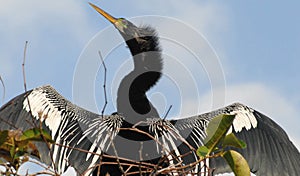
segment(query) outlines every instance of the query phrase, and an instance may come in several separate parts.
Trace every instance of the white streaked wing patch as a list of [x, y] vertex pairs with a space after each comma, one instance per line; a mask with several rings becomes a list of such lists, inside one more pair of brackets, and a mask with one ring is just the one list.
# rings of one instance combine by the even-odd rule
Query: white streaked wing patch
[[[175, 167], [176, 164], [182, 162], [181, 154], [179, 150], [178, 151], [178, 146], [176, 145], [176, 141], [185, 142], [187, 143], [185, 139], [180, 135], [178, 130], [169, 122], [161, 119], [146, 119], [149, 121], [147, 121], [149, 125], [149, 131], [155, 132], [154, 133], [154, 138], [162, 144], [164, 145], [162, 146], [158, 144], [160, 143], [156, 143], [157, 152], [159, 153], [163, 152], [167, 156], [170, 163], [170, 167]], [[175, 155], [170, 155], [171, 151], [175, 153]], [[159, 138], [158, 135], [159, 133], [163, 133], [162, 134]]]
[[201, 167], [200, 172], [201, 176], [208, 176], [209, 174], [209, 168], [208, 170], [209, 166], [209, 159], [205, 159], [205, 160], [200, 162], [200, 169]]
[[[23, 103], [23, 109], [25, 109], [28, 113], [31, 110], [32, 115], [38, 120], [40, 119], [42, 122], [45, 121], [45, 125], [50, 129], [53, 140], [62, 119], [61, 112], [59, 112], [57, 108], [55, 108], [51, 102], [50, 102], [46, 96], [46, 93], [43, 92], [42, 89], [35, 89], [28, 95], [28, 99], [26, 98]], [[29, 107], [28, 102], [29, 100], [30, 105]], [[40, 114], [41, 117], [39, 117], [39, 112]]]
[[96, 148], [98, 153], [99, 151], [98, 155], [102, 153], [102, 151], [107, 151], [110, 146], [112, 141], [118, 133], [123, 121], [123, 117], [122, 117], [118, 115], [113, 115], [105, 117], [98, 116], [100, 117], [96, 119], [90, 124], [88, 129], [84, 131], [83, 135], [79, 141], [77, 142], [80, 143], [83, 139], [84, 138], [89, 138], [93, 143], [89, 150], [89, 152], [86, 157], [86, 160], [90, 159], [93, 155], [93, 161], [92, 163], [98, 159], [95, 158], [99, 158], [99, 155], [96, 156], [91, 154], [92, 151], [93, 153]]
[[[196, 144], [198, 148], [200, 143], [201, 146], [203, 142], [202, 142], [204, 138], [200, 138], [201, 136], [202, 135], [198, 132], [199, 131], [195, 129], [195, 130], [192, 131], [193, 136], [192, 134], [191, 136], [195, 144], [195, 146]], [[196, 140], [195, 138], [196, 136]]]
[[256, 118], [253, 113], [254, 110], [243, 105], [239, 104], [236, 108], [236, 109], [230, 112], [230, 114], [235, 115], [237, 115], [236, 116], [233, 122], [233, 128], [235, 132], [241, 132], [244, 127], [246, 130], [250, 130], [252, 128], [256, 128], [257, 126], [257, 122]]

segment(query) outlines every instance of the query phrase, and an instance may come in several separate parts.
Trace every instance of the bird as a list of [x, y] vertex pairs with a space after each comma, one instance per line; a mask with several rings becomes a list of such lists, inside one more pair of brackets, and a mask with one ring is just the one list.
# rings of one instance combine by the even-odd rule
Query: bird
[[[142, 162], [151, 166], [155, 165], [161, 168], [174, 166], [179, 163], [186, 166], [199, 159], [191, 149], [203, 145], [206, 134], [207, 125], [215, 117], [221, 114], [228, 114], [235, 115], [231, 130], [239, 138], [247, 143], [247, 148], [238, 150], [248, 162], [251, 172], [257, 175], [265, 175], [269, 176], [280, 175], [300, 175], [300, 154], [298, 150], [293, 144], [284, 130], [270, 118], [252, 108], [240, 103], [235, 103], [210, 112], [181, 119], [172, 120], [162, 119], [154, 106], [147, 97], [146, 92], [158, 82], [162, 75], [163, 65], [162, 50], [159, 44], [159, 38], [154, 28], [150, 26], [144, 26], [138, 27], [124, 18], [115, 18], [97, 6], [90, 3], [92, 7], [114, 25], [125, 41], [133, 57], [134, 69], [122, 79], [117, 94], [117, 112], [110, 115], [97, 114], [84, 109], [74, 104], [62, 96], [51, 85], [46, 85], [32, 89], [15, 97], [0, 108], [0, 130], [10, 129], [14, 126], [23, 130], [32, 128], [34, 123], [42, 122], [42, 127], [49, 132], [56, 144], [49, 148], [43, 143], [36, 143], [40, 154], [40, 160], [46, 164], [50, 165], [60, 173], [65, 171], [69, 166], [73, 167], [79, 175], [107, 175], [120, 175], [132, 170], [138, 175], [153, 175], [157, 173], [142, 173], [138, 167], [132, 168], [127, 166], [121, 167], [117, 164], [100, 164], [105, 162], [124, 162], [137, 165]], [[213, 169], [213, 174], [231, 172], [229, 167], [222, 159], [209, 159], [206, 164]], [[193, 152], [186, 157], [181, 156], [189, 151]], [[113, 155], [118, 155], [119, 161]], [[203, 171], [201, 167], [198, 172]], [[81, 152], [85, 150], [90, 152]]]

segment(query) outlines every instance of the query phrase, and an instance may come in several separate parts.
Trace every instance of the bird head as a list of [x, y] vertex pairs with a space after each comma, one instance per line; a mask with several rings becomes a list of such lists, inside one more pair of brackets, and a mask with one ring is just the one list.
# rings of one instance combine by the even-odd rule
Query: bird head
[[126, 41], [131, 39], [134, 38], [140, 37], [139, 34], [139, 28], [129, 21], [124, 18], [116, 18], [112, 16], [100, 8], [95, 5], [91, 3], [89, 3], [94, 9], [109, 21], [116, 27]]

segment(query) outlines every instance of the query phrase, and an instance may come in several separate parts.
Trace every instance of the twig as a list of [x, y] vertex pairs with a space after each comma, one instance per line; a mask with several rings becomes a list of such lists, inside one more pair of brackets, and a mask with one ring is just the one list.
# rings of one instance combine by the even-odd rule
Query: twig
[[153, 140], [161, 146], [163, 147], [163, 144], [150, 134], [141, 130], [140, 130], [137, 128], [119, 128], [119, 130], [126, 130], [138, 132], [147, 136]]
[[[50, 169], [49, 167], [47, 167], [40, 163], [41, 163], [33, 160], [29, 160], [29, 162], [36, 164], [36, 165], [39, 165], [41, 167], [44, 168], [45, 171], [48, 171], [49, 173], [51, 172], [52, 173], [52, 175], [55, 175], [54, 171], [51, 170]], [[44, 171], [41, 171], [44, 172]], [[54, 174], [53, 174], [54, 173]]]
[[4, 102], [5, 98], [6, 90], [4, 82], [0, 74], [0, 80], [3, 87], [3, 93], [2, 102]]
[[[28, 43], [28, 41], [25, 41], [25, 43], [23, 55], [23, 61], [22, 65], [23, 77], [24, 87], [24, 91], [27, 92], [26, 76], [25, 71], [26, 55]], [[39, 128], [42, 132], [42, 123], [41, 119], [43, 118], [46, 119], [46, 117], [39, 117], [39, 122], [40, 120], [39, 126], [36, 123], [33, 116], [31, 107], [29, 99], [27, 94], [26, 98], [29, 109], [29, 113], [31, 116], [32, 122], [34, 125], [34, 127], [40, 127]], [[47, 141], [43, 135], [41, 135], [41, 136], [43, 140], [47, 146], [50, 152], [50, 156], [52, 163], [55, 169], [55, 163], [53, 157], [50, 145]], [[57, 174], [56, 170], [54, 170], [55, 172], [55, 174]]]
[[12, 127], [16, 129], [20, 129], [16, 126], [14, 125], [16, 124], [13, 124], [4, 118], [0, 117], [1, 121], [2, 122], [3, 122]]
[[[62, 147], [65, 147], [70, 149], [75, 150], [86, 153], [89, 153], [93, 155], [102, 155], [100, 154], [95, 152], [91, 152], [83, 149], [69, 146], [60, 144], [58, 143], [56, 143], [54, 144]], [[129, 159], [120, 157], [118, 157], [119, 159], [127, 162], [134, 163], [137, 165], [140, 163], [138, 162], [137, 162], [134, 160]], [[103, 154], [103, 157], [114, 159], [116, 159], [116, 156], [106, 155], [108, 154]], [[143, 165], [145, 165], [151, 167], [155, 166], [155, 165], [150, 163], [144, 162], [143, 161]], [[104, 161], [103, 163], [105, 163]]]
[[[96, 155], [101, 155], [105, 158], [110, 158], [115, 160], [113, 161], [105, 161], [91, 167], [88, 170], [105, 165], [118, 165], [123, 175], [139, 175], [143, 174], [152, 175], [163, 174], [168, 175], [185, 174], [198, 175], [194, 172], [200, 172], [195, 170], [196, 166], [204, 160], [196, 160], [195, 162], [183, 165], [183, 162], [178, 158], [183, 158], [190, 155], [194, 155], [194, 150], [188, 151], [187, 153], [179, 155], [175, 155], [171, 150], [168, 154], [165, 150], [165, 154], [157, 164], [153, 164], [141, 161], [132, 160], [125, 158], [119, 157], [117, 151], [113, 142], [111, 144], [113, 149], [115, 153], [115, 156], [108, 155], [103, 153], [99, 154], [99, 153], [92, 152], [78, 148], [67, 146], [60, 144], [55, 144], [57, 145], [79, 151]], [[136, 128], [120, 128], [120, 130], [130, 130], [138, 132], [147, 135], [160, 145], [163, 146], [158, 140], [148, 133], [143, 131]], [[165, 161], [170, 162], [173, 160], [176, 160], [176, 163], [167, 167], [162, 165]], [[136, 168], [137, 169], [130, 172], [132, 168]], [[169, 131], [173, 129], [165, 128]], [[126, 171], [124, 171], [123, 167], [126, 167]], [[139, 151], [141, 153], [142, 149], [141, 147]], [[192, 147], [188, 144], [187, 144], [190, 148]], [[112, 137], [109, 139], [113, 140]], [[203, 166], [206, 167], [208, 166]]]
[[[50, 158], [54, 168], [54, 172], [57, 176], [58, 174], [56, 170], [56, 167], [53, 156], [53, 150], [52, 152], [51, 147], [49, 143], [45, 137], [46, 136], [42, 135], [41, 136], [48, 149], [50, 154]], [[46, 119], [47, 117], [47, 115], [44, 115], [44, 117], [39, 117], [39, 123], [40, 121], [39, 125], [40, 133], [43, 134], [42, 131], [43, 130], [42, 127], [43, 127], [42, 118]]]
[[[141, 130], [140, 130], [137, 128], [120, 128], [120, 130], [125, 130], [134, 131], [138, 132], [147, 136], [153, 140], [160, 146], [162, 147], [162, 151], [164, 151], [164, 152], [169, 154], [170, 155], [172, 156], [170, 157], [177, 159], [177, 156], [174, 156], [171, 151], [168, 151], [165, 146], [164, 144], [163, 144], [157, 139], [150, 134]], [[169, 158], [165, 158], [163, 155], [161, 159], [158, 163], [154, 168], [154, 172], [156, 171], [158, 166], [166, 160]], [[178, 161], [179, 163], [179, 160]]]
[[[136, 129], [135, 126], [136, 126], [143, 123], [148, 123], [144, 121], [141, 121], [136, 124], [135, 123], [134, 128], [123, 128], [123, 130], [130, 130], [138, 132], [142, 134], [144, 134], [153, 140], [160, 146], [162, 147], [162, 152], [163, 150], [165, 154], [169, 154], [173, 159], [170, 160], [169, 158], [164, 157], [164, 154], [159, 161], [157, 166], [161, 164], [165, 161], [167, 160], [171, 161], [173, 160], [177, 160], [175, 161], [179, 163], [183, 162], [179, 159], [179, 156], [174, 155], [172, 152], [167, 150], [164, 144], [163, 144], [157, 139], [150, 134], [141, 130], [140, 131], [137, 127]], [[186, 141], [171, 128], [167, 125], [165, 125], [161, 124], [163, 130], [164, 129], [168, 129], [167, 131], [171, 132], [172, 135], [174, 135], [185, 144], [193, 151], [195, 151], [195, 149]], [[157, 167], [156, 168], [155, 166], [153, 174], [157, 169]], [[119, 129], [122, 130], [122, 128]]]
[[0, 166], [4, 167], [6, 169], [3, 173], [2, 171], [2, 169], [0, 173], [0, 174], [7, 175], [7, 173], [14, 173], [13, 168], [10, 163], [2, 163]]
[[[23, 55], [23, 60], [22, 67], [23, 77], [24, 91], [27, 92], [26, 76], [25, 71], [26, 55], [28, 43], [28, 41], [25, 41], [25, 43]], [[26, 98], [29, 109], [29, 114], [31, 115], [32, 123], [35, 125], [33, 126], [37, 126], [34, 120], [32, 113], [32, 111], [30, 103], [28, 96], [28, 93], [26, 97]]]
[[[131, 163], [126, 170], [126, 172], [125, 170], [126, 175], [130, 175], [130, 171], [129, 173], [130, 170], [133, 166]], [[140, 169], [140, 166], [139, 167]]]
[[102, 118], [103, 118], [106, 107], [108, 102], [107, 101], [106, 85], [107, 69], [104, 61], [100, 51], [98, 52], [99, 54], [99, 56], [102, 62], [102, 64], [104, 68], [104, 76], [103, 89], [104, 93], [105, 101], [103, 108], [101, 112]]
[[139, 169], [140, 175], [142, 175], [141, 164], [142, 159], [143, 160], [142, 154], [143, 146], [143, 142], [140, 142], [140, 147], [139, 152], [140, 162]]
[[[102, 109], [101, 114], [102, 120], [104, 117], [104, 113], [108, 102], [107, 99], [106, 84], [107, 70], [104, 60], [102, 56], [101, 51], [98, 51], [99, 56], [101, 60], [102, 64], [104, 68], [104, 79], [103, 84], [104, 98], [105, 100], [104, 105]], [[101, 165], [103, 157], [103, 152], [102, 152], [99, 159], [99, 165], [97, 173], [97, 175], [100, 175]]]
[[171, 104], [163, 119], [164, 120], [165, 120], [170, 111], [172, 107], [172, 106]]
[[26, 41], [25, 44], [23, 56], [23, 61], [22, 65], [23, 75], [24, 89], [26, 93], [27, 91], [26, 81], [25, 68], [26, 55], [27, 49], [28, 41]]
[[99, 166], [97, 172], [97, 176], [100, 175], [101, 168], [103, 156], [103, 152], [102, 152], [99, 158]]
[[138, 122], [131, 127], [134, 129], [138, 126], [142, 124], [148, 124], [148, 122], [146, 121], [140, 121]]
[[116, 160], [118, 164], [120, 170], [123, 176], [124, 174], [126, 176], [126, 173], [125, 173], [123, 168], [120, 162], [117, 151], [116, 149], [111, 135], [109, 135], [111, 142], [112, 147], [114, 151], [115, 157], [116, 155]]
[[41, 172], [37, 172], [33, 174], [28, 174], [25, 176], [31, 176], [44, 175], [57, 176], [57, 174], [46, 171], [39, 171]]

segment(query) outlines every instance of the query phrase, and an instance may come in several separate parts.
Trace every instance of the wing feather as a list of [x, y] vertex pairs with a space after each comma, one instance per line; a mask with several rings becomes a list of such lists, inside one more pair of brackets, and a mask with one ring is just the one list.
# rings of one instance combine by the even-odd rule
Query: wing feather
[[[203, 144], [203, 141], [206, 135], [206, 128], [209, 121], [216, 116], [222, 114], [235, 114], [236, 116], [231, 129], [236, 134], [238, 138], [246, 142], [248, 148], [239, 150], [248, 162], [251, 171], [257, 175], [272, 176], [277, 176], [300, 175], [300, 155], [298, 150], [290, 140], [284, 130], [272, 120], [266, 116], [255, 110], [239, 103], [235, 103], [225, 107], [211, 112], [184, 119], [174, 120], [173, 122], [181, 135], [185, 137], [190, 144], [194, 147], [198, 147]], [[210, 167], [217, 169], [214, 172], [215, 174], [229, 172], [231, 171], [223, 159], [214, 159], [210, 161]], [[190, 163], [193, 161], [188, 161], [186, 162]]]
[[[92, 167], [99, 158], [99, 156], [103, 151], [98, 149], [99, 143], [99, 134], [101, 138], [107, 138], [110, 134], [112, 139], [116, 134], [116, 128], [119, 128], [122, 123], [122, 118], [118, 116], [104, 116], [102, 117], [96, 114], [81, 108], [73, 104], [60, 95], [55, 89], [48, 85], [31, 90], [16, 97], [0, 108], [0, 130], [13, 129], [12, 125], [22, 130], [37, 127], [41, 120], [44, 129], [48, 130], [56, 144], [51, 146], [51, 150], [43, 143], [37, 143], [38, 148], [41, 155], [41, 161], [47, 164], [53, 164], [50, 155], [51, 154], [54, 161], [54, 165], [59, 173], [64, 172], [70, 164], [80, 173], [85, 173], [87, 175], [93, 170], [89, 168], [89, 172], [85, 172], [88, 168]], [[77, 150], [76, 148], [86, 151], [93, 152], [100, 152], [99, 155], [90, 156], [85, 152]], [[110, 140], [107, 140], [101, 144], [101, 149], [108, 148]], [[119, 122], [114, 127], [109, 119]], [[94, 135], [90, 135], [93, 131]]]
[[[44, 143], [37, 145], [41, 154], [41, 160], [47, 164], [51, 163], [49, 155], [53, 155], [55, 167], [63, 172], [71, 165], [80, 173], [87, 175], [93, 170], [85, 171], [90, 168], [99, 160], [99, 156], [103, 152], [109, 149], [112, 139], [116, 137], [123, 122], [124, 118], [117, 115], [105, 116], [101, 116], [81, 108], [71, 103], [63, 97], [50, 86], [43, 86], [21, 94], [0, 108], [0, 130], [10, 129], [14, 126], [23, 130], [34, 127], [42, 121], [43, 128], [48, 130], [51, 135], [55, 140], [56, 144], [51, 146], [51, 152]], [[165, 151], [165, 155], [172, 150], [176, 156], [189, 152], [191, 149], [185, 144], [179, 144], [183, 142], [188, 142], [192, 147], [197, 148], [202, 145], [206, 134], [206, 129], [210, 120], [220, 114], [235, 114], [236, 116], [231, 129], [238, 137], [247, 143], [247, 148], [243, 150], [239, 150], [249, 163], [252, 172], [258, 175], [265, 175], [269, 176], [278, 175], [300, 175], [300, 156], [299, 152], [289, 139], [287, 135], [282, 128], [269, 118], [255, 110], [239, 103], [236, 103], [214, 111], [189, 118], [168, 121], [159, 119], [151, 119], [147, 121], [149, 128], [149, 133], [154, 132], [156, 139], [165, 145], [161, 146], [155, 145], [158, 151]], [[229, 172], [230, 170], [226, 163], [221, 159], [210, 160], [210, 167], [216, 168], [215, 173]], [[184, 158], [179, 158], [179, 160], [186, 164], [194, 162], [197, 158], [195, 154]], [[144, 145], [146, 153], [151, 153], [154, 148], [146, 149], [147, 145]], [[132, 141], [132, 150], [136, 150], [137, 146], [133, 146], [137, 143]], [[87, 153], [77, 150], [76, 148], [87, 151], [90, 153]], [[116, 143], [123, 139], [119, 137]], [[92, 155], [96, 151], [99, 155]], [[158, 134], [164, 134], [159, 138]], [[70, 147], [63, 147], [65, 145]]]

